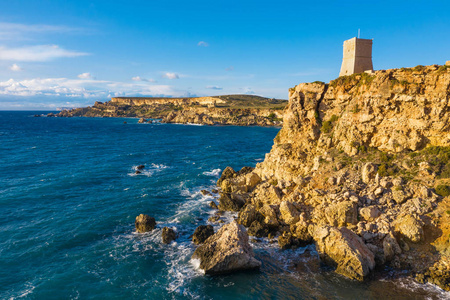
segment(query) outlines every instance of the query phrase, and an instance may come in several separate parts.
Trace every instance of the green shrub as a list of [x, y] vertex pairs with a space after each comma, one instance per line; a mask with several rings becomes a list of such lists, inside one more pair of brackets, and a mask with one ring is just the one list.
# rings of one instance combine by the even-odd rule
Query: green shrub
[[437, 194], [443, 197], [446, 197], [450, 195], [450, 186], [444, 185], [438, 185], [435, 190]]
[[384, 177], [382, 176], [387, 176], [386, 164], [381, 164], [378, 168], [378, 170], [377, 172], [380, 176]]
[[327, 133], [331, 132], [332, 128], [332, 122], [330, 121], [324, 121], [322, 124], [321, 130], [323, 133]]

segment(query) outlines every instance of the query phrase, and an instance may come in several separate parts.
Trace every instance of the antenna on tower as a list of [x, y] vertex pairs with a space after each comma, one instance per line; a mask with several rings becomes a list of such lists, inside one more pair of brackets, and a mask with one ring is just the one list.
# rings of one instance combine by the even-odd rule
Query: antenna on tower
[[358, 29], [358, 38], [360, 38], [360, 29]]

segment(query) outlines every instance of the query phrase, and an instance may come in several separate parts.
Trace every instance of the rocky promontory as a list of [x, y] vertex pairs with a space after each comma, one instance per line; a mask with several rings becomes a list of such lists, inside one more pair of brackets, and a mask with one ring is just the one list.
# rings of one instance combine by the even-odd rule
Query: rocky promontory
[[132, 117], [141, 118], [140, 123], [150, 122], [148, 119], [159, 119], [164, 123], [194, 124], [213, 125], [230, 125], [249, 126], [253, 125], [264, 126], [281, 126], [284, 108], [288, 102], [284, 100], [248, 95], [225, 95], [227, 96], [180, 98], [160, 98], [138, 97], [116, 97], [107, 102], [97, 102], [91, 107], [73, 109], [61, 111], [57, 116], [64, 117], [73, 117], [77, 116], [92, 117]]
[[337, 272], [349, 278], [361, 280], [387, 265], [395, 269], [408, 270], [419, 282], [430, 282], [450, 291], [450, 226], [450, 113], [450, 67], [433, 65], [379, 71], [340, 77], [328, 83], [317, 82], [300, 84], [289, 90], [289, 103], [284, 112], [283, 127], [275, 138], [272, 149], [255, 169], [247, 168], [237, 172], [230, 168], [225, 169], [217, 184], [221, 187], [220, 209], [239, 211], [238, 222], [247, 228], [250, 235], [277, 238], [282, 249], [303, 245], [313, 242], [323, 262], [334, 267]]

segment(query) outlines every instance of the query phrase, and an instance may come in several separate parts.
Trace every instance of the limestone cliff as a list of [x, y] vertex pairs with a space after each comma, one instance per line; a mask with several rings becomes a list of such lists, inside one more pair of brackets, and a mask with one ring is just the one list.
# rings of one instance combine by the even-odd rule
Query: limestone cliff
[[283, 114], [283, 109], [286, 105], [287, 101], [276, 99], [272, 99], [249, 95], [228, 95], [226, 96], [182, 98], [115, 97], [108, 102], [95, 102], [94, 106], [61, 111], [58, 116], [68, 117], [75, 116], [98, 117], [137, 117], [147, 119], [161, 119], [165, 123], [172, 123], [216, 125], [242, 125], [279, 126], [281, 125]]
[[335, 267], [337, 272], [351, 278], [361, 280], [369, 275], [375, 267], [390, 264], [393, 268], [410, 269], [420, 282], [430, 281], [450, 290], [449, 227], [446, 223], [449, 219], [450, 171], [450, 124], [449, 119], [450, 67], [433, 65], [380, 71], [340, 77], [327, 84], [319, 82], [300, 84], [290, 90], [289, 103], [284, 112], [283, 125], [264, 161], [253, 170], [247, 168], [238, 172], [227, 167], [218, 183], [222, 190], [221, 207], [240, 211], [238, 221], [249, 228], [249, 235], [277, 237], [281, 248], [293, 247], [314, 241], [323, 261]]

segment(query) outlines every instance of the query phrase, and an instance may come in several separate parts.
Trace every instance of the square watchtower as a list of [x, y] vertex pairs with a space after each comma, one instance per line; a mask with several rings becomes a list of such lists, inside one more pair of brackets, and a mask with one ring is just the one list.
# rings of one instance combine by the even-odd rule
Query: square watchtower
[[344, 41], [343, 48], [343, 59], [341, 68], [339, 76], [350, 75], [357, 73], [361, 73], [368, 70], [373, 71], [372, 54], [372, 47], [373, 41], [370, 39], [362, 39], [354, 37], [348, 40]]

